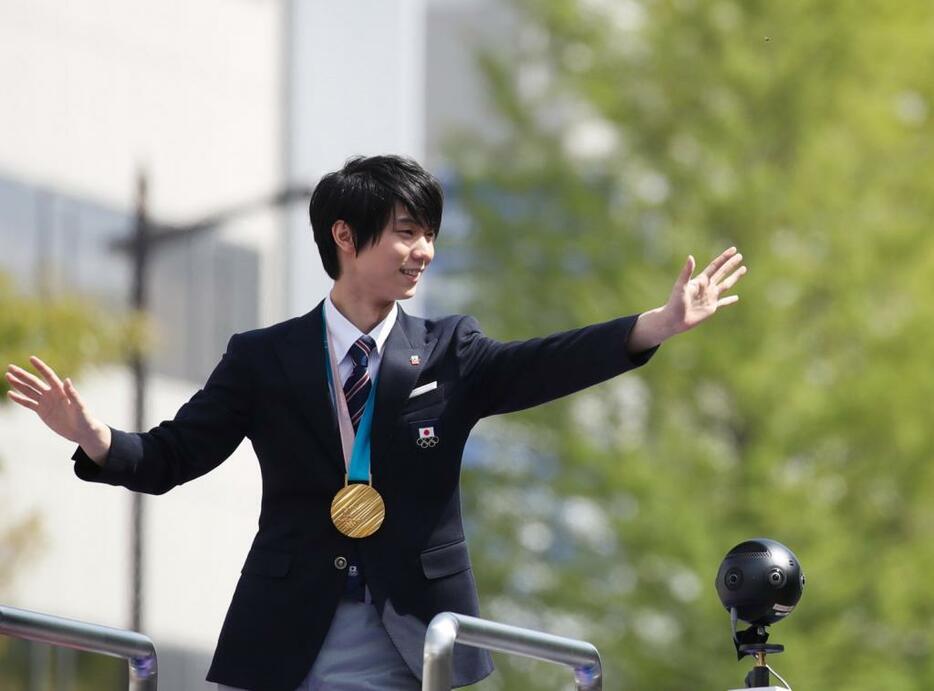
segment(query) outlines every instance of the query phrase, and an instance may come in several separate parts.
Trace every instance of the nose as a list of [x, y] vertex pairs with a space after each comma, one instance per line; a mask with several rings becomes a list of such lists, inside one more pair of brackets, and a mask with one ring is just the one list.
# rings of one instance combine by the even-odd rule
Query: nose
[[411, 255], [414, 260], [426, 265], [431, 262], [434, 252], [434, 245], [423, 234], [415, 244], [412, 249]]

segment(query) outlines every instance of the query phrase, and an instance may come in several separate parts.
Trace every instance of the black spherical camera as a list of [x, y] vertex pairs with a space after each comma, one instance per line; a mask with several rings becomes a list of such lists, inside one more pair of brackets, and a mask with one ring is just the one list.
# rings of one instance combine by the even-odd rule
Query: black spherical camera
[[[792, 612], [803, 594], [805, 577], [795, 553], [780, 543], [766, 538], [755, 538], [741, 543], [730, 550], [720, 565], [716, 580], [716, 589], [722, 604], [730, 612], [733, 638], [739, 660], [746, 655], [756, 656], [756, 666], [746, 679], [747, 687], [768, 686], [770, 669], [766, 663], [766, 654], [782, 652], [784, 646], [768, 643], [768, 626], [785, 618]], [[751, 624], [748, 630], [739, 632], [736, 627], [738, 619]]]
[[797, 558], [787, 547], [773, 540], [758, 538], [743, 542], [729, 551], [720, 566], [716, 582], [717, 592], [722, 603], [728, 611], [735, 609], [737, 618], [754, 625], [767, 625], [775, 623], [791, 613], [800, 599], [804, 588], [805, 578]]

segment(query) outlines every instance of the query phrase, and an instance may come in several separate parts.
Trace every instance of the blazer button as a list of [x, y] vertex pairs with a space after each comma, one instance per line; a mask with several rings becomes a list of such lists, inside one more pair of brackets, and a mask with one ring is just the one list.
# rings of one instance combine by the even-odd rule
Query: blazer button
[[348, 563], [346, 558], [343, 556], [339, 556], [335, 558], [334, 563], [335, 569], [342, 570], [346, 568]]

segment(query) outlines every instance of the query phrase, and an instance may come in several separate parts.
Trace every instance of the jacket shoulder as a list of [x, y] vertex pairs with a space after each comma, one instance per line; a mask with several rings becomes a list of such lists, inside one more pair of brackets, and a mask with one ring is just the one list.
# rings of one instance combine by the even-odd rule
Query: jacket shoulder
[[436, 318], [426, 319], [412, 317], [408, 318], [419, 323], [426, 336], [427, 340], [454, 341], [460, 340], [470, 333], [480, 331], [476, 320], [470, 316], [458, 314], [454, 314]]
[[265, 351], [276, 343], [306, 332], [312, 317], [311, 313], [295, 317], [267, 326], [241, 332], [234, 333], [230, 338], [227, 348], [228, 354], [232, 351], [252, 353]]

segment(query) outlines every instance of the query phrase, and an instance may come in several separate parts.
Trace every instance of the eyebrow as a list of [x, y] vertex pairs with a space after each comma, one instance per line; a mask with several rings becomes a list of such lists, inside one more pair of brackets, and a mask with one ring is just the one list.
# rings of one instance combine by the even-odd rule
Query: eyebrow
[[394, 227], [401, 225], [411, 225], [426, 229], [431, 232], [437, 232], [425, 226], [418, 220], [408, 215], [403, 214], [403, 215], [393, 217], [393, 223]]

